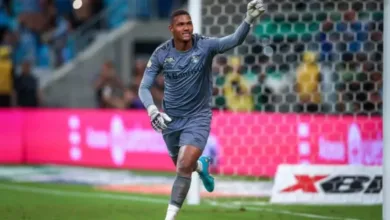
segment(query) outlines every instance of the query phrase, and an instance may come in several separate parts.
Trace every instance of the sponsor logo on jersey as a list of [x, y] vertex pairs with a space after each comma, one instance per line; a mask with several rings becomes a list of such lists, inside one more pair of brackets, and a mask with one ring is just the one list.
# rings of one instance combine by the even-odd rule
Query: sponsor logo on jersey
[[193, 69], [187, 70], [189, 71], [181, 72], [175, 72], [177, 73], [169, 72], [170, 73], [165, 72], [165, 77], [168, 79], [173, 79], [175, 80], [184, 78], [188, 77], [192, 75], [197, 75], [201, 73], [204, 68], [203, 64]]

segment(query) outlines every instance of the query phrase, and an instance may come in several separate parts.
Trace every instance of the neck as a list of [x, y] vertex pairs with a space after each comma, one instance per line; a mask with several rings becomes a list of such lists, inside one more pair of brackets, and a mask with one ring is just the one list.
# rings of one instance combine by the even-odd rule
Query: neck
[[175, 49], [179, 51], [186, 51], [192, 48], [193, 44], [192, 40], [186, 42], [175, 40], [177, 39], [174, 39]]

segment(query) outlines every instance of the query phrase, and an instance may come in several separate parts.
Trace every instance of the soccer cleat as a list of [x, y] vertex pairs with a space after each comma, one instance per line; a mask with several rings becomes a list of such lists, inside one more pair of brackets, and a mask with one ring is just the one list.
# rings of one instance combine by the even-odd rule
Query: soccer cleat
[[208, 192], [213, 192], [214, 188], [214, 178], [210, 175], [209, 171], [210, 159], [211, 158], [203, 156], [199, 158], [199, 162], [200, 161], [202, 165], [202, 169], [201, 172], [198, 172], [200, 177], [202, 181], [204, 186]]

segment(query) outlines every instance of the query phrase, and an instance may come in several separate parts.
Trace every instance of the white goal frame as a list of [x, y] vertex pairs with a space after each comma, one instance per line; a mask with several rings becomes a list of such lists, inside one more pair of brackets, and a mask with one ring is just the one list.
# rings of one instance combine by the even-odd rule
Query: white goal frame
[[390, 220], [390, 174], [390, 136], [390, 107], [389, 103], [390, 95], [389, 87], [390, 83], [390, 61], [386, 59], [390, 56], [390, 41], [388, 40], [390, 37], [390, 0], [384, 0], [384, 35], [383, 39], [384, 43], [384, 49], [383, 62], [384, 66], [383, 71], [383, 116], [382, 114], [383, 122], [383, 139], [384, 143], [383, 148], [384, 148], [383, 159], [383, 187], [384, 191], [383, 206], [383, 220]]
[[[191, 16], [191, 18], [193, 22], [194, 29], [194, 33], [196, 33], [201, 34], [202, 28], [202, 0], [189, 0], [188, 3], [188, 10]], [[199, 205], [201, 201], [201, 197], [200, 192], [201, 182], [199, 176], [197, 172], [194, 172], [192, 175], [191, 188], [190, 186], [189, 192], [187, 196], [187, 204], [190, 205]]]

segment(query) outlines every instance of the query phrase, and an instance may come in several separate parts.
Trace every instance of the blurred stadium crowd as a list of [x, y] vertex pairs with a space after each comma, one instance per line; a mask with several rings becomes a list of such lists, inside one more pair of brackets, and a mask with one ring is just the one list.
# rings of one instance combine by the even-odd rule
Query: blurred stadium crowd
[[[100, 19], [100, 23], [94, 23], [84, 28], [84, 32], [94, 33], [95, 30], [111, 30], [122, 24], [126, 19], [131, 18], [146, 20], [155, 17], [163, 19], [169, 17], [170, 12], [174, 6], [183, 2], [179, 0], [163, 0], [155, 2], [151, 0], [0, 0], [0, 107], [12, 106], [27, 107], [39, 106], [42, 99], [39, 90], [39, 80], [34, 74], [34, 69], [40, 68], [52, 70], [66, 63], [75, 57], [76, 49], [75, 42], [77, 38], [72, 37], [72, 33], [78, 28], [84, 26], [96, 17], [104, 14], [106, 19]], [[136, 9], [132, 6], [137, 5]]]
[[[102, 66], [102, 70], [99, 76], [95, 82], [96, 98], [97, 103], [100, 108], [108, 108], [131, 109], [143, 109], [144, 107], [141, 101], [138, 96], [138, 90], [147, 64], [147, 60], [142, 59], [138, 59], [135, 63], [135, 67], [133, 69], [133, 80], [129, 85], [125, 85], [118, 76], [116, 72], [112, 61], [108, 61]], [[151, 91], [156, 105], [161, 107], [163, 96], [164, 84], [164, 80], [163, 75], [159, 74]]]
[[[383, 1], [377, 0], [360, 1], [356, 0], [342, 1], [312, 1], [305, 3], [301, 1], [266, 0], [267, 12], [255, 26], [243, 45], [224, 55], [218, 56], [214, 61], [213, 72], [215, 83], [213, 105], [215, 109], [242, 111], [295, 112], [328, 113], [348, 113], [370, 115], [381, 115], [382, 107]], [[74, 57], [72, 38], [68, 37], [71, 32], [114, 2], [119, 2], [114, 0], [83, 0], [84, 6], [79, 9], [72, 7], [72, 0], [2, 0], [0, 14], [1, 46], [0, 50], [2, 74], [6, 70], [17, 71], [17, 67], [24, 62], [24, 72], [31, 72], [29, 66], [58, 66], [68, 61]], [[138, 87], [148, 60], [138, 59], [133, 67], [131, 83], [123, 83], [117, 75], [112, 61], [108, 61], [102, 65], [101, 72], [94, 85], [98, 106], [102, 108], [143, 108], [137, 94]], [[223, 36], [233, 32], [236, 26], [242, 21], [246, 7], [245, 2], [237, 0], [203, 0], [203, 34], [210, 36]], [[130, 13], [138, 19], [147, 19], [153, 16], [163, 19], [169, 18], [170, 11], [182, 5], [186, 1], [165, 0], [157, 1], [159, 6], [152, 8], [147, 0], [140, 0], [138, 10], [132, 11], [130, 1], [124, 0], [119, 7], [109, 13], [106, 23], [93, 27], [111, 29], [117, 27], [123, 22], [123, 13]], [[19, 94], [28, 94], [34, 83], [34, 79], [24, 79], [22, 74], [15, 82], [15, 91]], [[161, 74], [156, 80], [153, 92], [156, 103], [161, 103], [164, 84]], [[13, 89], [2, 84], [0, 88], [3, 95]], [[19, 100], [17, 106], [24, 106]]]

